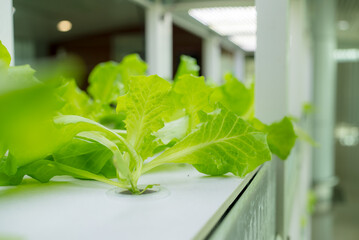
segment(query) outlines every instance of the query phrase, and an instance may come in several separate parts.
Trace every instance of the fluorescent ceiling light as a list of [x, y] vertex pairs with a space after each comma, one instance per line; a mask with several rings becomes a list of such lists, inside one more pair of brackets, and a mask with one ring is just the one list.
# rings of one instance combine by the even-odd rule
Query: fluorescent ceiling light
[[341, 145], [346, 146], [354, 146], [358, 144], [359, 142], [359, 128], [353, 125], [352, 125], [345, 123], [340, 123], [335, 129], [335, 135], [336, 137], [339, 141]]
[[70, 21], [66, 20], [61, 20], [63, 21], [58, 22], [57, 26], [57, 30], [61, 32], [67, 32], [71, 30], [72, 28], [72, 23]]
[[[227, 36], [233, 42], [243, 49], [247, 51], [255, 51], [256, 42], [257, 18], [256, 8], [253, 6], [249, 7], [225, 7], [209, 8], [205, 8], [189, 9], [189, 15], [219, 34], [223, 36]], [[247, 39], [246, 41], [242, 40], [237, 40], [242, 36]]]
[[335, 49], [334, 56], [335, 60], [339, 62], [354, 62], [359, 61], [359, 49], [337, 49], [336, 51]]
[[239, 46], [244, 50], [250, 52], [255, 51], [256, 47], [256, 35], [237, 35], [229, 38], [232, 42]]
[[251, 23], [256, 20], [256, 11], [255, 7], [220, 7], [216, 8], [207, 8], [189, 9], [189, 15], [206, 25], [210, 26], [218, 24], [229, 24], [240, 23], [238, 24], [247, 23]]
[[232, 36], [238, 34], [251, 34], [255, 35], [257, 26], [255, 25], [257, 24], [253, 23], [251, 24], [237, 24], [219, 25], [215, 25], [210, 27], [210, 28], [218, 33], [223, 36]]
[[350, 27], [349, 22], [344, 20], [340, 20], [339, 22], [338, 20], [338, 24], [337, 22], [339, 30], [343, 31], [347, 31]]

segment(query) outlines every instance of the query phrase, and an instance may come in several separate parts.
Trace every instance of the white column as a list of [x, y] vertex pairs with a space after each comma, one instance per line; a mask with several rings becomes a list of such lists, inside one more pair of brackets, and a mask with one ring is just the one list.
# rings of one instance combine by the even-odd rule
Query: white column
[[[289, 35], [288, 58], [288, 113], [301, 119], [299, 124], [304, 130], [309, 130], [309, 123], [308, 118], [301, 117], [303, 103], [312, 101], [313, 86], [312, 69], [311, 37], [309, 29], [310, 23], [309, 10], [305, 0], [291, 0], [289, 5], [289, 27], [288, 31]], [[312, 177], [311, 173], [312, 163], [312, 147], [298, 139], [296, 145], [292, 152], [290, 158], [286, 160], [285, 167], [285, 180], [284, 195], [285, 199], [284, 220], [286, 224], [286, 234], [291, 240], [308, 239], [303, 235], [310, 233], [310, 215], [307, 211], [308, 203], [308, 193], [312, 185]], [[306, 218], [307, 224], [303, 227], [302, 220]]]
[[204, 42], [202, 51], [203, 53], [203, 68], [204, 76], [212, 81], [218, 84], [222, 84], [221, 67], [221, 55], [220, 40], [218, 37], [214, 36], [209, 36], [203, 40]]
[[234, 53], [234, 73], [235, 77], [242, 81], [245, 81], [245, 54], [243, 50], [239, 49], [236, 49]]
[[322, 203], [327, 202], [327, 207], [329, 207], [332, 193], [332, 185], [334, 178], [334, 141], [335, 101], [336, 75], [336, 62], [334, 61], [333, 54], [336, 47], [335, 22], [335, 14], [336, 0], [317, 0], [312, 2], [314, 16], [312, 21], [314, 38], [313, 40], [314, 62], [314, 104], [315, 108], [314, 125], [314, 138], [319, 142], [320, 147], [315, 149], [314, 153], [313, 168], [313, 177], [316, 187], [319, 200], [323, 200]]
[[146, 60], [149, 66], [148, 73], [152, 75], [152, 74], [156, 74], [164, 78], [168, 79], [172, 79], [172, 36], [172, 17], [170, 13], [164, 11], [163, 7], [158, 2], [146, 8], [145, 34], [146, 44]]
[[288, 66], [287, 62], [288, 42], [288, 32], [287, 28], [288, 20], [288, 0], [276, 0], [272, 1], [264, 0], [256, 0], [257, 16], [257, 49], [255, 54], [256, 82], [256, 113], [257, 117], [267, 123], [278, 120], [284, 116], [287, 112], [287, 82]]
[[13, 25], [13, 9], [12, 0], [1, 0], [0, 3], [0, 39], [5, 46], [8, 50], [12, 58], [11, 63], [11, 65], [14, 65], [14, 46]]
[[288, 57], [289, 64], [288, 68], [289, 72], [288, 75], [289, 80], [288, 83], [288, 110], [290, 114], [299, 117], [302, 112], [302, 106], [304, 102], [311, 102], [313, 93], [312, 70], [312, 55], [310, 42], [311, 38], [309, 28], [309, 17], [308, 15], [306, 1], [300, 0], [291, 0], [290, 5], [290, 11], [289, 32], [290, 36], [289, 40]]
[[[255, 108], [257, 117], [266, 123], [268, 123], [279, 120], [287, 114], [288, 106], [287, 88], [288, 68], [288, 25], [289, 19], [288, 15], [289, 9], [289, 0], [256, 0], [257, 18], [257, 49], [255, 55], [256, 86], [255, 93], [256, 97]], [[280, 239], [287, 239], [287, 234], [288, 222], [286, 222], [285, 211], [285, 163], [277, 158], [275, 156], [271, 164], [275, 164], [276, 176], [276, 231]]]

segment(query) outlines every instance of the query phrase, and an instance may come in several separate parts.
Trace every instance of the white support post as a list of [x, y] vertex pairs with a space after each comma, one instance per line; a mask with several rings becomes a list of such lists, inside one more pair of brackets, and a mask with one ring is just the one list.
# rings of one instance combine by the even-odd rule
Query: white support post
[[12, 0], [1, 0], [0, 3], [0, 39], [5, 47], [7, 48], [12, 58], [11, 63], [11, 65], [14, 65], [14, 48], [13, 17], [13, 7]]
[[333, 56], [334, 51], [336, 47], [335, 18], [335, 14], [336, 0], [317, 0], [312, 3], [314, 15], [313, 26], [313, 33], [314, 37], [313, 41], [314, 61], [314, 104], [316, 111], [314, 117], [314, 138], [320, 143], [320, 148], [315, 149], [314, 153], [313, 170], [313, 177], [319, 204], [318, 206], [328, 209], [331, 204], [332, 191], [333, 183], [335, 182], [334, 171], [334, 135], [335, 109], [336, 68], [336, 63]]
[[218, 37], [214, 36], [209, 36], [202, 41], [204, 41], [203, 48], [203, 62], [204, 62], [203, 66], [204, 76], [214, 82], [218, 84], [222, 83], [221, 74], [221, 57], [220, 40]]
[[[264, 0], [256, 0], [257, 18], [257, 47], [255, 60], [256, 82], [256, 99], [255, 108], [257, 117], [266, 123], [280, 120], [283, 116], [287, 114], [288, 108], [287, 86], [288, 72], [288, 40], [289, 36], [288, 29], [288, 24], [289, 0], [276, 0], [272, 1]], [[288, 224], [285, 218], [285, 163], [276, 157], [271, 164], [276, 164], [276, 225], [277, 237], [281, 239], [287, 239], [287, 232]]]
[[[310, 22], [309, 11], [306, 0], [291, 0], [289, 5], [289, 30], [288, 65], [288, 113], [301, 119], [298, 123], [304, 130], [309, 130], [309, 120], [308, 116], [303, 115], [303, 103], [312, 101], [313, 86], [312, 67], [311, 35], [309, 30]], [[285, 162], [285, 185], [284, 189], [285, 195], [285, 200], [284, 219], [287, 229], [287, 235], [291, 240], [308, 239], [302, 236], [310, 234], [310, 215], [307, 210], [308, 204], [308, 193], [311, 187], [312, 179], [311, 170], [312, 166], [312, 147], [302, 141], [298, 140], [289, 159]], [[307, 225], [303, 225], [303, 219], [306, 219]]]
[[288, 47], [288, 15], [288, 0], [282, 0], [268, 1], [266, 0], [256, 0], [257, 18], [257, 47], [255, 60], [256, 66], [256, 114], [258, 118], [267, 123], [279, 120], [287, 113], [287, 85], [288, 65], [287, 61]]
[[[302, 103], [311, 99], [312, 88], [310, 40], [307, 28], [307, 7], [304, 0], [256, 0], [257, 16], [257, 35], [256, 68], [256, 113], [257, 117], [267, 123], [280, 120], [284, 116], [290, 114], [300, 117]], [[300, 239], [297, 233], [304, 229], [300, 224], [300, 220], [305, 209], [307, 201], [305, 197], [309, 187], [310, 169], [310, 150], [297, 146], [287, 160], [282, 161], [275, 157], [274, 161], [276, 173], [276, 230], [278, 239]]]
[[243, 50], [239, 49], [236, 49], [234, 53], [234, 71], [235, 77], [242, 81], [245, 81], [245, 54]]
[[170, 13], [165, 11], [160, 3], [156, 3], [146, 8], [145, 34], [146, 44], [146, 60], [149, 66], [148, 73], [152, 75], [152, 74], [156, 74], [164, 78], [168, 79], [172, 79], [172, 56], [173, 52], [172, 47], [172, 17]]

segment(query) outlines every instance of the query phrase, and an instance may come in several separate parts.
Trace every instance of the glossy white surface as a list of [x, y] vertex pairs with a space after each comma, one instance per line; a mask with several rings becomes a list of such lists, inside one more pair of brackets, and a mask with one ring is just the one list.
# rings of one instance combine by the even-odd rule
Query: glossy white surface
[[6, 237], [22, 237], [26, 239], [164, 239], [190, 239], [198, 235], [208, 222], [215, 223], [228, 206], [245, 183], [247, 178], [243, 179], [235, 177], [208, 177], [199, 173], [191, 167], [183, 165], [174, 167], [167, 171], [149, 173], [141, 178], [141, 184], [149, 184], [158, 183], [169, 191], [161, 194], [134, 196], [116, 196], [111, 190], [112, 186], [92, 181], [84, 181], [62, 177], [58, 177], [48, 184], [39, 184], [32, 180], [23, 185], [15, 187], [0, 187], [0, 239]]

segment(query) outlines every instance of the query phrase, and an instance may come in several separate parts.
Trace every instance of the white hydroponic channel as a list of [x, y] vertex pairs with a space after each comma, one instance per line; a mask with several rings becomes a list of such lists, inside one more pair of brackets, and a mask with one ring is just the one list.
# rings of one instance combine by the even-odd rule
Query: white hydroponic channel
[[139, 196], [119, 196], [113, 192], [113, 187], [99, 182], [57, 177], [47, 184], [41, 184], [34, 181], [26, 180], [24, 185], [13, 187], [0, 187], [0, 238], [41, 239], [164, 239], [181, 239], [202, 238], [207, 234], [241, 190], [251, 176], [241, 179], [233, 176], [215, 177], [209, 177], [199, 173], [190, 166], [182, 165], [162, 171], [152, 172], [141, 177], [140, 184], [158, 183], [164, 189], [158, 193]]

